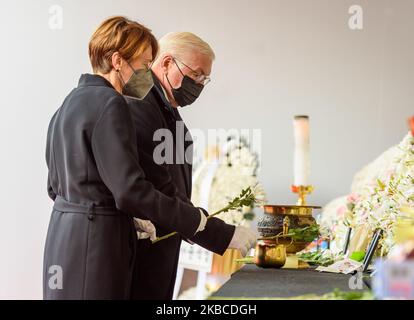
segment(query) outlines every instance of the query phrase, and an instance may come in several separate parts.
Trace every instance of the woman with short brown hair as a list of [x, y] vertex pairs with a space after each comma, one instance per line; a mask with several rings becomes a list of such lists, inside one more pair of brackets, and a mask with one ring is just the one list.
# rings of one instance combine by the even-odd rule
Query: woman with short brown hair
[[152, 86], [152, 77], [148, 67], [155, 57], [158, 49], [157, 42], [149, 30], [138, 23], [123, 17], [114, 17], [105, 21], [93, 34], [89, 47], [90, 58], [94, 74], [85, 74], [81, 76], [78, 87], [69, 94], [50, 122], [48, 131], [46, 157], [48, 168], [48, 193], [54, 204], [45, 245], [43, 282], [45, 299], [129, 299], [136, 244], [137, 240], [133, 217], [150, 220], [172, 231], [177, 230], [184, 238], [190, 238], [205, 227], [206, 219], [199, 209], [176, 198], [170, 198], [160, 193], [147, 181], [139, 165], [135, 132], [127, 104], [122, 94], [141, 99]]

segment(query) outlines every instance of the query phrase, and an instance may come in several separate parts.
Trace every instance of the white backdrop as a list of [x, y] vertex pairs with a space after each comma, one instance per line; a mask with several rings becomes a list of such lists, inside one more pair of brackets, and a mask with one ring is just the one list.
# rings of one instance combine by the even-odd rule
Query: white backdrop
[[[1, 155], [0, 178], [1, 215], [0, 226], [0, 298], [22, 299], [41, 299], [41, 279], [43, 247], [52, 203], [48, 200], [46, 192], [46, 168], [44, 158], [45, 138], [48, 121], [65, 96], [76, 84], [80, 73], [90, 72], [87, 51], [88, 38], [100, 22], [108, 16], [122, 14], [138, 20], [151, 28], [158, 37], [169, 31], [191, 31], [206, 39], [216, 51], [217, 57], [212, 76], [213, 80], [197, 103], [182, 112], [191, 128], [262, 128], [263, 164], [260, 177], [272, 202], [293, 202], [289, 189], [292, 179], [293, 138], [291, 122], [294, 114], [307, 114], [311, 116], [312, 181], [317, 189], [312, 198], [313, 203], [323, 205], [332, 198], [347, 193], [354, 172], [389, 146], [398, 142], [406, 132], [405, 118], [413, 113], [414, 81], [413, 0], [357, 0], [258, 0], [254, 1], [244, 0], [149, 0], [53, 0], [6, 0], [0, 2], [1, 75], [0, 134]], [[364, 11], [364, 30], [354, 32], [348, 28], [349, 8], [352, 4], [360, 4]], [[63, 29], [51, 30], [49, 8], [58, 4], [63, 10]]]

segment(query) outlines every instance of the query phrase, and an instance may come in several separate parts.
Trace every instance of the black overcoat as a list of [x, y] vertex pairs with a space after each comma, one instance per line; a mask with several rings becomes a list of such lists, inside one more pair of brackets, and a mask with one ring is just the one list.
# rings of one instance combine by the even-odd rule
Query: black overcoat
[[153, 185], [147, 181], [139, 163], [135, 130], [129, 109], [124, 97], [117, 92], [106, 79], [97, 75], [86, 74], [81, 77], [78, 87], [71, 92], [51, 120], [48, 131], [46, 157], [48, 168], [48, 192], [54, 204], [46, 240], [44, 256], [43, 286], [45, 299], [129, 299], [131, 292], [131, 280], [134, 263], [138, 264], [141, 257], [135, 258], [137, 242], [132, 217], [148, 219], [169, 230], [177, 230], [183, 236], [189, 238], [194, 235], [200, 222], [200, 210], [177, 198], [171, 198], [154, 189]]
[[[172, 107], [166, 99], [159, 82], [154, 74], [155, 86], [143, 101], [127, 98], [137, 133], [137, 142], [140, 164], [148, 180], [159, 190], [169, 196], [177, 196], [190, 203], [192, 184], [192, 139], [177, 109]], [[152, 245], [149, 240], [142, 240], [138, 242], [133, 284], [132, 297], [137, 300], [148, 299], [167, 300], [172, 299], [182, 237], [177, 236]], [[227, 224], [217, 218], [211, 218], [208, 222], [205, 230], [188, 239], [209, 250], [221, 255], [225, 252], [233, 236], [235, 227]], [[165, 147], [172, 147], [174, 163], [157, 164], [154, 156], [154, 150], [161, 144]], [[154, 133], [159, 130], [168, 130], [172, 134], [173, 146], [169, 146], [168, 140], [157, 141], [159, 136], [154, 139]], [[156, 223], [157, 235], [161, 236], [173, 231]], [[170, 214], [167, 210], [164, 214]]]

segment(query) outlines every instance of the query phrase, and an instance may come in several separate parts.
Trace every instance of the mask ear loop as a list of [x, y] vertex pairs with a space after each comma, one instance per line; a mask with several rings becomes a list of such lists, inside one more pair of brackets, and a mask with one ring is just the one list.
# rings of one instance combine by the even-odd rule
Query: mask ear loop
[[116, 72], [119, 80], [120, 80], [122, 87], [122, 88], [125, 87], [126, 84], [125, 83], [123, 79], [121, 74], [120, 73], [120, 69], [116, 69]]
[[[172, 86], [168, 77], [167, 73], [164, 73], [164, 77], [165, 77], [169, 85], [172, 90], [179, 90], [177, 89], [176, 89]], [[174, 58], [173, 56], [172, 59], [180, 72], [181, 73], [184, 78], [185, 76], [179, 67], [175, 59]]]
[[175, 90], [172, 86], [170, 82], [167, 74], [165, 73], [164, 72], [164, 77], [165, 77], [167, 81], [170, 86], [170, 87], [173, 91], [173, 88]]
[[[122, 87], [125, 87], [126, 85], [125, 81], [123, 79], [121, 74], [120, 73], [120, 69], [116, 69], [116, 70], [118, 77], [121, 82]], [[125, 60], [128, 65], [132, 70], [135, 75], [137, 73], [135, 69], [133, 68], [129, 62], [130, 61]]]
[[132, 70], [134, 74], [137, 74], [137, 72], [132, 66], [129, 61], [127, 61], [125, 60], [128, 65]]
[[[184, 78], [185, 76], [180, 68], [177, 63], [176, 58], [175, 60], [173, 56], [172, 59], [177, 67], [177, 68], [182, 75], [184, 80]], [[165, 72], [164, 75], [168, 82], [171, 88], [171, 89], [178, 90], [178, 89], [173, 88], [173, 87], [170, 82], [167, 74]]]
[[179, 67], [177, 62], [175, 58], [174, 57], [172, 58], [175, 64], [182, 75], [184, 78], [185, 76], [180, 67]]

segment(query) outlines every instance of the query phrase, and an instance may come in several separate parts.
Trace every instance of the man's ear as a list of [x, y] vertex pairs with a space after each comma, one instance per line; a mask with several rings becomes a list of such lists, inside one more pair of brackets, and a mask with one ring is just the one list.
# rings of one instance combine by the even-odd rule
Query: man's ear
[[119, 52], [114, 52], [112, 55], [112, 67], [117, 71], [121, 70], [122, 66], [122, 62], [123, 60]]
[[168, 72], [173, 62], [173, 59], [171, 55], [167, 54], [166, 54], [162, 57], [161, 62], [161, 67], [164, 74], [168, 74]]

